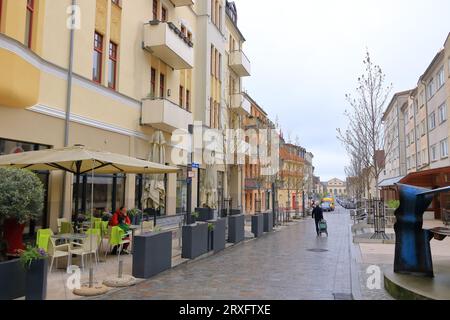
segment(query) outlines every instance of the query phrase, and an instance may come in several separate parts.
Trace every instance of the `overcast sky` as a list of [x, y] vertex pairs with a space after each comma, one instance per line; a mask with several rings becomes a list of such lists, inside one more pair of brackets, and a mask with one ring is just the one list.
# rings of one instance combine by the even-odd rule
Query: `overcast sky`
[[252, 64], [252, 76], [244, 80], [244, 87], [269, 114], [274, 121], [277, 115], [286, 138], [289, 131], [293, 141], [297, 134], [303, 146], [314, 153], [315, 174], [325, 181], [334, 177], [345, 178], [344, 168], [348, 160], [343, 148], [336, 138], [336, 127], [346, 128], [346, 121], [342, 114], [348, 106], [344, 94], [354, 92], [358, 77], [363, 71], [363, 60], [366, 48], [370, 51], [373, 60], [383, 68], [389, 82], [394, 84], [394, 92], [413, 88], [437, 52], [441, 49], [450, 30], [450, 0], [286, 0], [282, 1], [266, 0], [235, 0], [238, 12], [238, 24], [247, 40], [243, 47]]

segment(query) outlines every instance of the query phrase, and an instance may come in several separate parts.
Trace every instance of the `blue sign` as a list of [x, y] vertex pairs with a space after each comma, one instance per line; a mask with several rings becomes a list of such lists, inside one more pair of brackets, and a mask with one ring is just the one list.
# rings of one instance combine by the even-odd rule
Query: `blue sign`
[[198, 163], [192, 163], [192, 165], [191, 165], [193, 169], [199, 169], [200, 168], [200, 164]]

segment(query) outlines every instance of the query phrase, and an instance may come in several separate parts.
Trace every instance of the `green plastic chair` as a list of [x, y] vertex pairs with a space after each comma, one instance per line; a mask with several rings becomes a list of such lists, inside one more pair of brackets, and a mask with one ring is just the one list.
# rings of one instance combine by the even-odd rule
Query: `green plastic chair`
[[52, 230], [50, 229], [39, 229], [37, 233], [37, 236], [36, 243], [39, 249], [44, 249], [42, 250], [48, 251], [48, 245], [50, 238], [53, 234]]
[[[128, 243], [130, 243], [130, 240], [123, 240], [126, 235], [125, 231], [119, 227], [115, 226], [110, 229], [109, 244], [111, 250], [114, 246], [119, 246], [119, 252], [123, 251], [122, 250], [123, 244]], [[105, 254], [105, 259], [108, 252], [106, 249]]]
[[101, 235], [101, 229], [94, 228], [92, 229], [88, 229], [86, 232], [87, 235], [95, 235], [97, 236], [97, 240], [98, 244], [100, 244], [102, 240]]
[[61, 226], [60, 231], [61, 234], [69, 234], [74, 233], [74, 230], [71, 222], [61, 222]]

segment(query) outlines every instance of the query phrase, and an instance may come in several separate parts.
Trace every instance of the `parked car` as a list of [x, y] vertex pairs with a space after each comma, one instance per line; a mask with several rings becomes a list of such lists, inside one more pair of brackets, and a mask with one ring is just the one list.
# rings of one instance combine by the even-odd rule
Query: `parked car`
[[329, 212], [333, 211], [332, 206], [331, 208], [331, 203], [329, 202], [322, 202], [321, 207], [324, 212]]

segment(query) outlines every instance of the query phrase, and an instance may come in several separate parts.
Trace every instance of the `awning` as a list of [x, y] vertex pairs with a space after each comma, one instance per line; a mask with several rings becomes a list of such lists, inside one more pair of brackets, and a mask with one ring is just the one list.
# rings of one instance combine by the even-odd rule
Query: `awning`
[[401, 181], [404, 177], [405, 176], [400, 176], [398, 177], [386, 179], [380, 182], [379, 185], [380, 188], [385, 187], [393, 186], [397, 183]]

